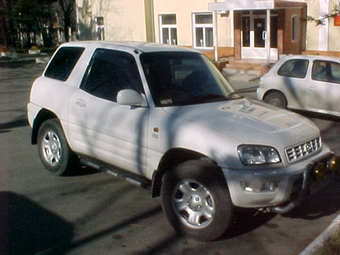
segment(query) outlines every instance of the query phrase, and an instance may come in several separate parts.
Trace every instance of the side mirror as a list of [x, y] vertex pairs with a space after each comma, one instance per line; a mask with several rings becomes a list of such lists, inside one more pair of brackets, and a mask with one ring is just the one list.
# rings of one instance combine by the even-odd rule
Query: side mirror
[[143, 106], [145, 105], [144, 101], [145, 103], [144, 97], [139, 93], [134, 90], [130, 89], [126, 89], [119, 91], [117, 95], [117, 103], [122, 105], [139, 106]]

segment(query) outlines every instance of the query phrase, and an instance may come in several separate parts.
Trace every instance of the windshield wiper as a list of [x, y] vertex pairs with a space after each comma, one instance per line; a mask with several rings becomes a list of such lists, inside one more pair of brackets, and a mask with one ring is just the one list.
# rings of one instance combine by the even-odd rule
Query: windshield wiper
[[231, 100], [236, 99], [242, 98], [243, 97], [239, 95], [238, 92], [239, 91], [235, 91], [230, 93], [229, 93], [227, 97], [227, 99]]

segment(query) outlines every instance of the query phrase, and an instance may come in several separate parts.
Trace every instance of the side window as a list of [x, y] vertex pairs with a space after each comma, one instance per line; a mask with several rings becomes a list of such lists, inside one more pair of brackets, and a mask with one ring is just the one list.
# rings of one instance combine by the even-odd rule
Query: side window
[[57, 52], [51, 61], [44, 75], [47, 77], [63, 81], [66, 81], [84, 50], [84, 48], [78, 47], [61, 47]]
[[286, 61], [278, 70], [278, 75], [282, 76], [298, 78], [304, 78], [306, 75], [308, 67], [309, 62], [308, 60], [298, 59], [294, 59]]
[[332, 62], [326, 61], [322, 61], [316, 60], [318, 61], [314, 61], [313, 65], [312, 74], [312, 78], [313, 80], [329, 82], [336, 83], [340, 83], [340, 64]]
[[81, 88], [91, 94], [98, 97], [116, 102], [116, 98], [119, 91], [123, 89], [132, 89], [138, 92], [143, 93], [142, 83], [139, 74], [135, 59], [128, 53], [111, 50], [99, 49], [94, 53], [86, 74], [81, 84]]

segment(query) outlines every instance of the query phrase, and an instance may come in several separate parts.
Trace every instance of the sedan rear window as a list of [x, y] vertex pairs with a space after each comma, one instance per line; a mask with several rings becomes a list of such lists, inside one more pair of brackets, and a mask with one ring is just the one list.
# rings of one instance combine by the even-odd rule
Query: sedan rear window
[[298, 78], [305, 78], [307, 71], [309, 62], [308, 60], [300, 59], [293, 59], [287, 61], [282, 65], [278, 71], [278, 75], [282, 76]]
[[64, 48], [60, 48], [51, 61], [45, 73], [45, 76], [51, 78], [63, 81], [66, 81], [85, 48], [79, 47], [62, 47]]

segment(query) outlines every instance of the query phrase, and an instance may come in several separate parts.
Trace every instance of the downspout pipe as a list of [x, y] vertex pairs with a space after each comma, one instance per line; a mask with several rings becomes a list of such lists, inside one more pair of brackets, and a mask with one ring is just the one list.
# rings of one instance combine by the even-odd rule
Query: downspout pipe
[[[215, 11], [217, 10], [213, 11], [213, 24], [214, 36], [213, 40], [214, 44], [214, 59], [217, 63], [218, 59], [218, 33], [217, 16], [217, 11]], [[217, 0], [213, 0], [216, 2], [217, 2]]]

